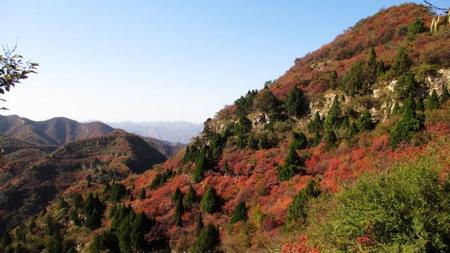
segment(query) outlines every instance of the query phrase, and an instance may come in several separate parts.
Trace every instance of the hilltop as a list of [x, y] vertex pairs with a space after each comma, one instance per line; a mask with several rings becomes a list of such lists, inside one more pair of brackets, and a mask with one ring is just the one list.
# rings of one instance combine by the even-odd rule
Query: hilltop
[[[450, 248], [449, 208], [450, 134], [450, 61], [450, 33], [448, 29], [433, 35], [427, 31], [433, 14], [422, 5], [405, 4], [381, 10], [371, 17], [363, 19], [332, 42], [295, 61], [294, 66], [276, 80], [267, 82], [261, 90], [250, 91], [206, 121], [202, 133], [191, 142], [184, 151], [150, 170], [140, 169], [138, 159], [123, 170], [131, 170], [126, 177], [110, 181], [92, 180], [96, 186], [80, 190], [62, 189], [59, 200], [50, 202], [46, 210], [7, 234], [10, 247], [47, 248], [56, 246], [61, 252], [77, 248], [83, 251], [135, 252], [159, 250], [165, 252], [213, 252], [217, 250], [228, 252], [374, 252], [387, 251], [448, 252]], [[90, 161], [90, 143], [79, 143], [73, 149], [82, 150], [77, 162]], [[110, 157], [112, 153], [103, 148], [94, 152]], [[53, 156], [65, 157], [57, 151]]]

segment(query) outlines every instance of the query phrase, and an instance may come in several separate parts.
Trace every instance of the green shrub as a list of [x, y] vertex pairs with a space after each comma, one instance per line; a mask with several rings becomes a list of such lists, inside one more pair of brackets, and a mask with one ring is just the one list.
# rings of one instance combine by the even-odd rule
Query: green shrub
[[352, 186], [340, 193], [337, 198], [337, 203], [323, 229], [327, 233], [323, 234], [322, 242], [338, 247], [333, 251], [350, 251], [357, 246], [356, 238], [365, 237], [370, 238], [371, 243], [366, 252], [450, 252], [450, 186], [448, 178], [443, 184], [439, 177], [439, 172], [434, 169], [436, 165], [428, 160], [422, 160], [413, 164], [403, 165], [396, 168], [387, 173], [376, 175], [366, 175], [362, 177]]
[[414, 22], [410, 23], [408, 26], [407, 38], [411, 40], [412, 40], [415, 38], [416, 34], [419, 34], [424, 32], [428, 29], [426, 29], [422, 20], [417, 18]]

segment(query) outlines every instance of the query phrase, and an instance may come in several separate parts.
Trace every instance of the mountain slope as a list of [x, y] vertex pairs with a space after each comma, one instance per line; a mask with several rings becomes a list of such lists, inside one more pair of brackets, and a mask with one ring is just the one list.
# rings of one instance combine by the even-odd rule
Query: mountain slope
[[1, 217], [0, 228], [4, 229], [8, 220], [9, 225], [15, 225], [21, 220], [40, 211], [60, 193], [70, 187], [84, 189], [113, 180], [119, 180], [132, 173], [141, 173], [154, 165], [166, 160], [165, 156], [137, 136], [118, 131], [105, 136], [88, 139], [70, 143], [43, 157], [28, 164], [24, 164], [25, 169], [14, 177], [0, 184], [0, 212], [6, 214]]
[[[78, 211], [67, 190], [62, 196], [68, 203], [64, 208], [54, 201], [50, 204], [48, 213], [35, 216], [40, 236], [36, 238], [27, 233], [25, 239], [13, 238], [13, 246], [28, 239], [39, 246], [43, 238], [48, 238], [46, 220], [57, 220], [64, 240], [73, 240], [84, 250], [106, 250], [126, 252], [128, 242], [137, 245], [135, 251], [159, 248], [169, 252], [212, 252], [219, 250], [226, 252], [389, 252], [446, 252], [450, 249], [449, 202], [450, 103], [447, 92], [450, 87], [450, 30], [431, 35], [426, 29], [433, 15], [422, 5], [404, 4], [389, 8], [359, 22], [331, 43], [296, 61], [294, 66], [282, 76], [259, 91], [251, 91], [218, 113], [214, 119], [206, 121], [202, 134], [193, 140], [186, 149], [161, 165], [140, 175], [131, 175], [119, 183], [128, 191], [119, 201], [110, 197], [112, 191], [86, 191], [82, 200], [88, 202], [90, 192], [98, 195], [102, 204], [114, 214], [101, 216], [99, 226], [90, 230], [88, 221], [72, 224], [67, 211]], [[137, 214], [151, 219], [150, 230], [137, 230], [131, 224]], [[33, 230], [30, 222], [14, 231]], [[140, 245], [135, 243], [131, 234], [139, 234]]]

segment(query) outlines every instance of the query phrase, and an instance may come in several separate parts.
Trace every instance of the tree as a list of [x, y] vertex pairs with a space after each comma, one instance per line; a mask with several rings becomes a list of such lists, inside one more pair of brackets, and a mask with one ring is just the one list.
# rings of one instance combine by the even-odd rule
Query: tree
[[[38, 63], [29, 62], [25, 62], [22, 56], [16, 53], [16, 46], [12, 50], [4, 49], [2, 54], [0, 54], [0, 95], [10, 91], [11, 87], [14, 87], [18, 84], [23, 80], [28, 78], [29, 74], [35, 73], [38, 66]], [[2, 107], [0, 110], [6, 109], [8, 108]], [[0, 99], [1, 102], [6, 100]]]
[[335, 147], [337, 142], [337, 137], [334, 131], [335, 130], [330, 130], [325, 132], [325, 139], [326, 147], [329, 149]]
[[336, 129], [340, 126], [341, 114], [340, 103], [337, 96], [336, 95], [328, 113], [325, 118], [324, 125], [325, 129], [328, 130]]
[[401, 47], [397, 52], [397, 57], [396, 55], [395, 61], [393, 67], [394, 74], [399, 77], [400, 76], [408, 72], [412, 63], [409, 57], [405, 48]]
[[295, 87], [288, 93], [285, 103], [286, 110], [288, 115], [292, 117], [300, 117], [304, 115], [308, 112], [309, 106], [309, 104], [305, 96], [299, 88]]
[[442, 105], [446, 103], [449, 99], [450, 95], [448, 90], [446, 86], [444, 85], [442, 94], [441, 95], [440, 100], [440, 104]]
[[407, 38], [411, 40], [414, 40], [416, 35], [417, 34], [425, 32], [427, 30], [424, 25], [423, 21], [421, 19], [417, 18], [416, 20], [408, 25], [408, 29]]
[[197, 201], [197, 194], [192, 186], [193, 185], [191, 185], [188, 190], [184, 197], [183, 198], [183, 207], [186, 209], [191, 209], [193, 205], [193, 203]]
[[370, 112], [367, 110], [360, 115], [360, 116], [357, 122], [358, 129], [361, 130], [370, 130], [372, 129], [374, 125], [372, 121], [372, 117]]
[[367, 77], [365, 71], [365, 66], [363, 62], [359, 61], [352, 65], [351, 69], [346, 73], [345, 74], [342, 80], [342, 84], [344, 85], [344, 90], [348, 95], [353, 96], [358, 94], [363, 95], [367, 93], [368, 92]]
[[395, 90], [397, 97], [401, 99], [405, 99], [411, 96], [415, 96], [415, 94], [419, 92], [420, 87], [413, 74], [409, 72], [404, 74], [403, 74], [399, 77], [396, 87], [395, 85]]
[[414, 100], [410, 97], [406, 102], [404, 110], [401, 119], [396, 123], [391, 131], [390, 136], [390, 143], [391, 147], [395, 148], [399, 143], [403, 141], [410, 140], [414, 134], [423, 128], [423, 122], [417, 117], [415, 104]]
[[86, 217], [85, 225], [90, 229], [95, 229], [101, 226], [101, 222], [103, 214], [104, 208], [105, 208], [103, 204], [98, 197], [99, 196], [95, 196], [91, 193], [90, 193], [85, 203], [84, 209], [84, 213]]
[[172, 196], [172, 201], [175, 203], [179, 202], [177, 201], [180, 200], [182, 199], [182, 191], [181, 193], [180, 188], [177, 187], [173, 195]]
[[318, 184], [315, 180], [310, 180], [305, 188], [300, 191], [294, 198], [293, 202], [291, 204], [288, 208], [288, 214], [287, 216], [288, 224], [291, 225], [298, 222], [302, 222], [306, 219], [307, 213], [307, 209], [306, 205], [311, 198], [316, 198], [322, 193]]
[[115, 183], [112, 185], [111, 192], [111, 200], [115, 202], [119, 202], [126, 194], [126, 190], [125, 186], [119, 183]]
[[323, 128], [323, 122], [321, 118], [319, 113], [317, 112], [316, 112], [313, 117], [308, 124], [308, 128], [310, 132], [315, 132], [317, 130], [322, 130]]
[[433, 110], [438, 108], [439, 106], [439, 99], [437, 95], [436, 90], [433, 90], [431, 94], [428, 96], [427, 103], [427, 109], [429, 110]]
[[278, 100], [273, 94], [271, 90], [267, 87], [266, 87], [260, 91], [256, 96], [254, 100], [254, 108], [263, 112], [266, 113], [270, 114], [274, 112], [277, 112], [279, 104], [280, 104]]
[[348, 140], [352, 140], [354, 137], [358, 132], [359, 131], [357, 126], [355, 122], [352, 121], [349, 125], [349, 126], [347, 130], [347, 138]]
[[207, 226], [202, 229], [197, 239], [194, 244], [192, 249], [192, 253], [214, 253], [217, 246], [218, 246], [220, 242], [219, 237], [219, 232], [215, 226], [211, 224], [208, 224]]
[[245, 116], [251, 111], [254, 99], [255, 98], [257, 94], [257, 90], [249, 90], [244, 98], [244, 96], [242, 96], [234, 102], [234, 103], [236, 107], [236, 112], [238, 116], [239, 117], [243, 117]]
[[220, 199], [217, 194], [216, 190], [211, 186], [208, 186], [208, 187], [201, 200], [200, 205], [202, 210], [208, 213], [213, 213], [219, 210], [220, 208]]
[[176, 200], [176, 207], [174, 217], [175, 225], [178, 226], [182, 226], [182, 216], [184, 212], [184, 208], [183, 206], [182, 199], [180, 198]]
[[330, 73], [329, 87], [332, 89], [336, 89], [337, 88], [339, 83], [338, 78], [337, 72], [335, 70]]
[[298, 147], [302, 148], [301, 144], [297, 143], [294, 137], [294, 140], [289, 147], [289, 149], [288, 154], [284, 163], [283, 166], [278, 166], [278, 179], [281, 181], [286, 181], [292, 178], [294, 175], [305, 172], [305, 168], [304, 159], [299, 156], [297, 152]]
[[195, 162], [195, 169], [193, 175], [193, 179], [194, 183], [199, 183], [203, 178], [204, 174], [207, 169], [206, 166], [207, 166], [206, 153], [205, 149], [202, 149], [202, 150], [198, 155]]
[[143, 200], [144, 199], [146, 198], [146, 193], [145, 188], [141, 188], [139, 195], [139, 199]]
[[145, 249], [146, 245], [146, 242], [144, 238], [145, 235], [149, 230], [151, 226], [151, 222], [144, 213], [141, 213], [136, 216], [132, 222], [131, 227], [130, 240], [131, 238], [131, 244], [135, 251]]
[[240, 221], [246, 222], [248, 218], [247, 212], [248, 212], [247, 206], [246, 206], [245, 202], [241, 202], [234, 208], [230, 222], [232, 224], [233, 224]]

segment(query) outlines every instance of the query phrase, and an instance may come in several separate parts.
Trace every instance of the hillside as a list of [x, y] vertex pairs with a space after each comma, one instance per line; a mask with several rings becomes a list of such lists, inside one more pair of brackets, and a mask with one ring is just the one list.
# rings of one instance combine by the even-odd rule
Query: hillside
[[[142, 173], [153, 166], [166, 160], [165, 156], [137, 136], [121, 132], [114, 132], [108, 135], [70, 143], [51, 153], [43, 148], [18, 141], [8, 146], [22, 146], [19, 154], [12, 154], [21, 156], [20, 173], [10, 173], [8, 180], [2, 180], [0, 187], [0, 213], [4, 213], [0, 219], [1, 230], [5, 230], [6, 222], [10, 225], [16, 225], [18, 221], [40, 212], [44, 207], [60, 193], [69, 188], [82, 192], [88, 189], [95, 189], [96, 185], [115, 180], [120, 180], [133, 173]], [[27, 162], [25, 154], [30, 152], [40, 152], [39, 155], [48, 154], [44, 156], [35, 156]], [[2, 168], [2, 174], [12, 170], [14, 163]], [[12, 152], [12, 148], [6, 148], [8, 153]], [[1, 161], [7, 160], [8, 156], [2, 157]]]
[[[267, 83], [263, 89], [247, 93], [206, 121], [202, 132], [184, 150], [154, 169], [116, 179], [112, 185], [104, 181], [93, 188], [77, 185], [62, 192], [58, 201], [52, 201], [44, 212], [6, 234], [9, 248], [25, 247], [31, 250], [55, 247], [62, 252], [77, 249], [82, 252], [150, 252], [158, 250], [164, 252], [440, 252], [450, 252], [450, 160], [448, 155], [450, 151], [450, 32], [448, 28], [436, 34], [429, 33], [428, 28], [433, 14], [422, 5], [404, 4], [385, 9], [360, 21], [330, 43], [296, 61], [293, 67], [276, 80]], [[82, 150], [79, 157], [71, 157], [77, 165], [92, 161], [90, 145], [81, 142], [71, 150]], [[11, 184], [5, 193], [14, 196], [14, 186], [41, 179], [38, 173], [27, 173], [27, 177]], [[65, 157], [57, 151], [37, 167], [45, 168], [55, 157]], [[71, 178], [54, 176], [44, 182], [52, 187], [52, 182]], [[102, 148], [100, 154], [110, 157], [112, 153]], [[114, 158], [107, 167], [118, 164]], [[73, 167], [69, 162], [66, 171]]]

